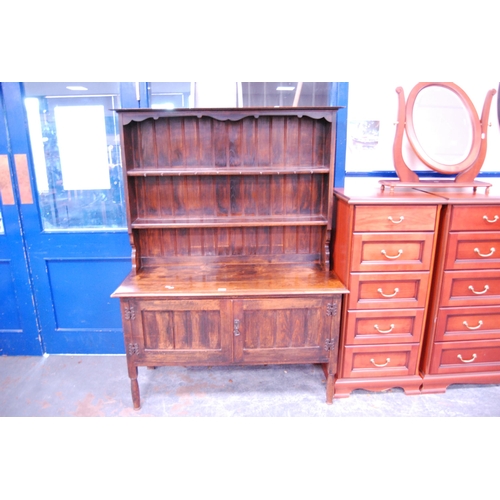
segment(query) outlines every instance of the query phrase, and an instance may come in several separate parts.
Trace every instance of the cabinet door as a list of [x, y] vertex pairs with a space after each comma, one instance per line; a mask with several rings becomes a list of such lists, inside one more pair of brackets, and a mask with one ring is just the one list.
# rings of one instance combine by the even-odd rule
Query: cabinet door
[[194, 365], [199, 364], [226, 363], [231, 361], [232, 356], [230, 300], [175, 300], [142, 300], [130, 301], [131, 310], [124, 310], [124, 321], [130, 321], [132, 329], [132, 345], [126, 346], [129, 353], [136, 355], [137, 364], [158, 365], [176, 363]]
[[333, 339], [337, 342], [339, 325], [340, 298], [332, 296], [328, 297], [304, 298], [289, 298], [236, 300], [233, 307], [234, 315], [234, 353], [236, 362], [250, 363], [289, 363], [312, 362], [327, 362], [332, 345], [329, 341]]

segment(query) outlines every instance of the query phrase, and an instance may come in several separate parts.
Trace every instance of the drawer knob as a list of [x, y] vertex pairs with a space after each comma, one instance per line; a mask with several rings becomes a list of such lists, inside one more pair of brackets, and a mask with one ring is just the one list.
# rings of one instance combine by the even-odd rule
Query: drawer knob
[[392, 332], [392, 331], [395, 327], [395, 325], [393, 324], [391, 324], [389, 329], [387, 330], [381, 330], [377, 324], [375, 324], [374, 327], [378, 332], [384, 334]]
[[490, 250], [490, 253], [486, 254], [482, 254], [478, 248], [475, 248], [474, 251], [476, 253], [481, 257], [488, 257], [492, 256], [495, 252], [495, 248], [493, 246]]
[[381, 252], [386, 258], [391, 259], [396, 259], [400, 257], [403, 253], [403, 251], [402, 249], [398, 250], [398, 254], [393, 256], [387, 254], [385, 249], [384, 248]]
[[476, 358], [477, 357], [476, 353], [474, 353], [471, 359], [465, 360], [462, 358], [461, 354], [459, 354], [457, 355], [458, 359], [459, 359], [464, 363], [469, 363], [473, 362]]
[[498, 215], [495, 215], [493, 219], [494, 220], [490, 220], [485, 214], [483, 217], [483, 218], [486, 222], [490, 223], [494, 223], [498, 221], [499, 217]]
[[475, 295], [480, 295], [485, 293], [489, 290], [489, 286], [487, 285], [486, 284], [483, 290], [484, 291], [475, 291], [473, 286], [472, 285], [467, 288], [473, 292], [471, 293], [477, 294]]
[[380, 287], [377, 291], [384, 297], [389, 298], [396, 296], [396, 295], [399, 291], [399, 288], [395, 288], [393, 294], [384, 294], [382, 289]]
[[374, 362], [376, 361], [372, 358], [370, 361], [374, 366], [379, 367], [384, 367], [388, 365], [390, 361], [390, 358], [386, 358], [386, 362], [382, 364], [378, 364]]
[[389, 215], [388, 220], [395, 224], [399, 224], [400, 223], [404, 220], [404, 216], [400, 216], [399, 220], [394, 220], [391, 215], [390, 217]]
[[484, 321], [480, 320], [478, 321], [478, 325], [473, 327], [468, 325], [467, 321], [463, 321], [463, 325], [470, 330], [476, 330], [480, 328], [483, 324], [483, 322]]

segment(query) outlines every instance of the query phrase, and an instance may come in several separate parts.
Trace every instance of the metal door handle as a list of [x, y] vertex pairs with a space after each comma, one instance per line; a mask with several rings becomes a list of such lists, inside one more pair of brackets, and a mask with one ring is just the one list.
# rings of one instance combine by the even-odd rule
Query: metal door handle
[[461, 354], [458, 354], [457, 356], [461, 361], [465, 363], [469, 363], [473, 362], [476, 358], [477, 357], [476, 353], [474, 353], [471, 359], [467, 360], [462, 359], [462, 358]]
[[402, 249], [398, 250], [398, 254], [394, 256], [389, 255], [387, 254], [385, 249], [384, 248], [381, 252], [386, 258], [391, 259], [396, 259], [400, 257], [402, 255], [403, 251]]
[[383, 333], [384, 334], [389, 333], [394, 329], [395, 325], [393, 324], [390, 325], [390, 329], [386, 330], [380, 330], [379, 326], [376, 324], [375, 323], [374, 327], [379, 333]]
[[480, 320], [478, 321], [478, 325], [474, 327], [469, 326], [467, 322], [468, 321], [463, 321], [463, 325], [470, 330], [476, 330], [480, 328], [483, 324], [483, 322], [484, 321]]
[[490, 223], [494, 223], [498, 221], [499, 217], [498, 215], [495, 215], [493, 220], [489, 220], [489, 218], [485, 215], [484, 214], [483, 218], [486, 222]]
[[474, 249], [474, 252], [478, 254], [481, 257], [489, 257], [493, 255], [495, 251], [495, 249], [496, 248], [492, 247], [489, 254], [481, 254], [479, 249], [477, 248]]
[[468, 289], [472, 291], [474, 294], [479, 295], [486, 293], [489, 289], [489, 286], [487, 285], [486, 284], [483, 290], [484, 291], [477, 292], [475, 291], [473, 286], [469, 286]]
[[399, 224], [400, 223], [404, 220], [404, 216], [400, 216], [400, 219], [396, 221], [394, 220], [393, 220], [392, 216], [389, 216], [388, 219], [389, 220], [393, 223], [395, 224]]
[[393, 294], [384, 294], [382, 289], [380, 287], [377, 291], [384, 297], [389, 298], [393, 297], [399, 292], [399, 288], [395, 288]]
[[374, 362], [376, 361], [372, 358], [370, 361], [374, 366], [379, 367], [383, 367], [387, 366], [390, 361], [390, 358], [386, 358], [386, 362], [383, 364], [378, 364]]

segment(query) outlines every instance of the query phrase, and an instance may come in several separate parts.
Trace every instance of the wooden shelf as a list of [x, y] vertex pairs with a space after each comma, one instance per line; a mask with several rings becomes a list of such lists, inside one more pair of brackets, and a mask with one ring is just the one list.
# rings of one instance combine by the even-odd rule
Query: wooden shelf
[[132, 169], [127, 171], [127, 176], [132, 177], [165, 176], [185, 176], [208, 175], [280, 175], [329, 174], [329, 167], [325, 166], [314, 166], [310, 167], [302, 166], [282, 166], [250, 167], [225, 166], [217, 167], [200, 166], [198, 167], [178, 167], [151, 169]]
[[306, 215], [302, 216], [298, 215], [278, 217], [276, 216], [268, 217], [249, 216], [245, 217], [208, 217], [200, 218], [196, 217], [184, 218], [138, 218], [131, 222], [132, 229], [150, 229], [159, 228], [172, 229], [202, 227], [247, 227], [270, 226], [327, 226], [327, 221], [326, 217], [319, 215], [312, 216]]

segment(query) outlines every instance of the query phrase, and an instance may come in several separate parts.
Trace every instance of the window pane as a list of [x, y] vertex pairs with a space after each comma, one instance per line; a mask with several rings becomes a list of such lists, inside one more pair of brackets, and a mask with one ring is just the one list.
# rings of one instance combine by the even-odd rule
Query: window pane
[[316, 106], [328, 106], [330, 102], [331, 83], [327, 82], [228, 82], [207, 81], [203, 82], [149, 82], [150, 102], [151, 107], [169, 109], [187, 107], [257, 107]]
[[1, 206], [0, 209], [0, 234], [5, 234], [3, 222], [2, 212], [1, 210]]
[[242, 95], [243, 105], [249, 107], [273, 107], [278, 106], [282, 107], [291, 106], [328, 106], [330, 95], [330, 83], [326, 82], [242, 82]]
[[40, 208], [44, 231], [99, 229], [121, 229], [126, 227], [125, 205], [123, 196], [122, 175], [118, 121], [113, 109], [119, 107], [119, 83], [66, 83], [25, 83], [25, 100]]
[[149, 82], [150, 100], [151, 108], [167, 109], [182, 108], [189, 107], [189, 100], [191, 92], [191, 82]]

